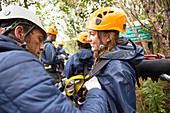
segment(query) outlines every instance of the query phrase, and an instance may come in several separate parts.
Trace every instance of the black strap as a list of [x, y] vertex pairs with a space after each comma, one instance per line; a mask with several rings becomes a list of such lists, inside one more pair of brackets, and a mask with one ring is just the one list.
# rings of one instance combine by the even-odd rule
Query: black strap
[[105, 66], [111, 59], [104, 59], [106, 60], [101, 60], [100, 63], [89, 72], [89, 78], [91, 78]]
[[84, 77], [88, 74], [88, 63], [86, 61], [84, 64], [84, 73], [83, 71]]

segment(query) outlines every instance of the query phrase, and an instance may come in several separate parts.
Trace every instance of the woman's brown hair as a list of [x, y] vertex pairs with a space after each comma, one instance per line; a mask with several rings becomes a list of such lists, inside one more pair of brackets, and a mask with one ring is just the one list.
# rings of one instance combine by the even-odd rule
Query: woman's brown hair
[[101, 51], [97, 52], [94, 52], [94, 56], [96, 57], [94, 65], [95, 67], [100, 61], [100, 57], [107, 52], [109, 52], [111, 49], [116, 47], [116, 40], [118, 39], [119, 31], [112, 30], [109, 30], [105, 31], [99, 31], [101, 32], [105, 33], [104, 34], [102, 38], [106, 39], [104, 38], [110, 38], [110, 40], [106, 46], [105, 44], [105, 48]]

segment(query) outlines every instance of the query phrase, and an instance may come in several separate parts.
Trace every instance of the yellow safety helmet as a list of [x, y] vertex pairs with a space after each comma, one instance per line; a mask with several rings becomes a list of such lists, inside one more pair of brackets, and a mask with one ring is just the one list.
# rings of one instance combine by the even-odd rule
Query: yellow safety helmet
[[76, 40], [76, 41], [80, 41], [82, 43], [89, 43], [89, 41], [87, 41], [88, 35], [88, 33], [86, 32], [82, 32], [78, 34]]
[[86, 28], [88, 29], [97, 30], [115, 30], [119, 31], [123, 33], [126, 33], [126, 17], [125, 13], [121, 10], [116, 8], [110, 7], [105, 7], [107, 8], [102, 8], [96, 11], [92, 14], [88, 20]]
[[48, 27], [47, 29], [47, 33], [53, 34], [54, 35], [58, 34], [58, 31], [53, 27]]
[[63, 47], [64, 43], [62, 42], [61, 42], [57, 45], [62, 45]]

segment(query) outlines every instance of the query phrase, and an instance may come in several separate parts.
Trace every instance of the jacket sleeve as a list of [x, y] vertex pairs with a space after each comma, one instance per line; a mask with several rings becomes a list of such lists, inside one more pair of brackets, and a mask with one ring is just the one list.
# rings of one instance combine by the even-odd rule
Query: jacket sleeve
[[53, 44], [49, 43], [48, 42], [45, 46], [45, 51], [46, 59], [49, 65], [50, 64], [56, 64], [61, 62], [62, 61], [62, 57], [59, 55], [57, 55], [56, 50], [56, 49]]
[[[86, 101], [82, 108], [82, 110], [80, 110], [73, 106], [66, 96], [65, 96], [57, 89], [53, 83], [54, 82], [52, 78], [48, 75], [43, 66], [38, 60], [37, 58], [31, 59], [32, 55], [30, 55], [27, 57], [22, 57], [25, 55], [21, 54], [17, 56], [11, 56], [2, 61], [2, 65], [3, 64], [13, 58], [18, 58], [22, 60], [16, 62], [15, 60], [11, 61], [8, 68], [6, 67], [1, 70], [1, 74], [0, 73], [1, 80], [3, 80], [0, 84], [1, 92], [2, 90], [5, 96], [0, 96], [0, 98], [5, 97], [0, 102], [1, 106], [0, 109], [2, 108], [8, 112], [12, 112], [33, 113], [82, 113], [99, 113], [97, 112], [103, 113], [107, 112], [107, 97], [104, 91], [97, 89], [93, 89], [88, 92], [86, 96]], [[1, 103], [2, 102], [6, 103], [5, 104]], [[4, 70], [4, 69], [8, 69], [9, 70]]]
[[66, 61], [68, 59], [68, 55], [62, 47], [61, 50], [61, 54], [64, 54], [65, 56]]

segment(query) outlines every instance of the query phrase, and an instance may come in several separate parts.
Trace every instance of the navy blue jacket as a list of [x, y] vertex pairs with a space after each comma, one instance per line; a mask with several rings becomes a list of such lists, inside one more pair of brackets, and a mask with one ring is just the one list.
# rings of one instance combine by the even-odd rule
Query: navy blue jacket
[[61, 46], [58, 46], [56, 50], [57, 50], [58, 54], [63, 54], [67, 57], [64, 58], [67, 60], [68, 59], [68, 55], [65, 51]]
[[88, 71], [90, 71], [94, 62], [93, 52], [91, 50], [87, 49], [79, 49], [74, 55], [70, 56], [70, 57], [67, 61], [64, 69], [64, 73], [63, 74], [68, 78], [69, 78], [79, 73], [83, 73], [84, 71], [84, 63], [80, 60], [88, 60]]
[[19, 46], [18, 46], [16, 42], [8, 37], [0, 35], [0, 113], [78, 113], [82, 112], [87, 113], [107, 113], [107, 100], [105, 92], [96, 88], [92, 89], [87, 92], [85, 104], [82, 106], [81, 111], [73, 106], [66, 96], [63, 95], [54, 85], [54, 81], [47, 73], [39, 59], [32, 54], [24, 50]]
[[44, 45], [45, 51], [42, 51], [41, 54], [41, 61], [45, 64], [53, 65], [54, 64], [61, 63], [62, 61], [62, 57], [57, 53], [56, 48], [52, 43], [51, 41], [47, 40], [45, 42], [44, 40]]
[[136, 74], [134, 69], [132, 65], [136, 65], [140, 63], [144, 58], [144, 54], [143, 49], [142, 47], [135, 44], [131, 41], [128, 42], [130, 43], [123, 45], [118, 44], [115, 49], [112, 49], [112, 51], [105, 53], [102, 57], [101, 55], [101, 59], [113, 59], [100, 71], [101, 72], [96, 75], [99, 80], [101, 84], [102, 89], [108, 94], [108, 101], [110, 108], [111, 113], [132, 113], [136, 112], [136, 99], [134, 82], [136, 81]]

